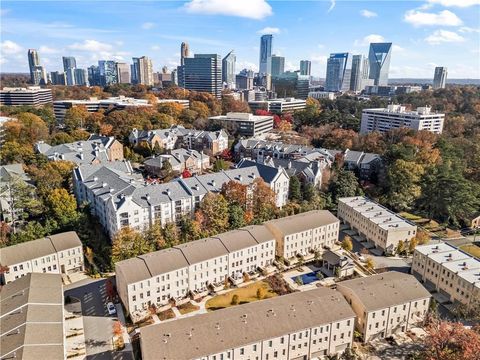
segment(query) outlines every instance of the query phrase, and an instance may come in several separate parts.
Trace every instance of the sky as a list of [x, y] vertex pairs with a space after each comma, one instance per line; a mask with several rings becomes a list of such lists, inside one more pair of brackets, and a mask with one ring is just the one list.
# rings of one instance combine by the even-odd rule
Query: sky
[[131, 62], [132, 57], [147, 56], [151, 58], [156, 72], [165, 65], [171, 70], [179, 64], [181, 41], [189, 42], [191, 53], [217, 53], [224, 56], [233, 48], [237, 57], [237, 71], [246, 68], [258, 70], [260, 36], [265, 33], [274, 34], [273, 53], [286, 57], [285, 70], [298, 70], [300, 59], [312, 60], [312, 76], [325, 77], [327, 56], [334, 51], [368, 55], [368, 43], [385, 41], [394, 43], [389, 78], [432, 78], [435, 66], [448, 66], [449, 78], [480, 78], [480, 0], [433, 0], [399, 1], [387, 0], [367, 1], [353, 0], [281, 1], [254, 0], [122, 1], [53, 1], [1, 0], [0, 42], [0, 72], [28, 72], [27, 48], [38, 49], [41, 62], [49, 72], [63, 69], [61, 56], [76, 56], [78, 67], [88, 67], [101, 59]]

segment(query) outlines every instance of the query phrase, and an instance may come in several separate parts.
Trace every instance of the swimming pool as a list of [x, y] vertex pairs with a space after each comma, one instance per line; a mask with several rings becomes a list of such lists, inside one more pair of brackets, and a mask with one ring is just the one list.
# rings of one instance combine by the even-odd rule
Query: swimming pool
[[[301, 278], [304, 285], [312, 283], [312, 282], [320, 280], [317, 276], [317, 272], [319, 272], [321, 273], [323, 277], [325, 277], [321, 272], [322, 271], [319, 271], [315, 272], [311, 272], [306, 274], [300, 275], [300, 279]], [[298, 276], [294, 276], [294, 277], [290, 278], [295, 282], [297, 281]]]

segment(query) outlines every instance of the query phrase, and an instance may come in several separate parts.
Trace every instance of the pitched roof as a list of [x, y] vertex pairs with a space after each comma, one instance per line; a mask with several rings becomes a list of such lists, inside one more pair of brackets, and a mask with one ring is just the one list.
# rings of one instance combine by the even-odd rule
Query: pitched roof
[[272, 181], [276, 179], [276, 178], [282, 170], [267, 165], [256, 163], [255, 161], [244, 159], [243, 159], [237, 164], [237, 168], [247, 168], [247, 169], [255, 167], [255, 171], [257, 171], [264, 181], [270, 184]]
[[190, 242], [175, 246], [175, 248], [181, 250], [187, 261], [190, 265], [196, 264], [204, 261], [216, 258], [221, 256], [228, 255], [228, 252], [226, 248], [218, 238], [206, 238]]
[[240, 250], [258, 245], [257, 241], [254, 238], [249, 232], [244, 231], [237, 229], [224, 233], [213, 236], [221, 241], [228, 251], [228, 252], [232, 252]]
[[274, 235], [272, 234], [266, 226], [262, 225], [252, 225], [244, 227], [243, 227], [238, 230], [247, 231], [255, 238], [255, 240], [259, 243], [261, 243], [271, 241], [275, 239]]
[[327, 288], [320, 288], [308, 291], [299, 292], [216, 311], [191, 317], [140, 328], [142, 356], [143, 360], [180, 359], [195, 359], [256, 342], [285, 335], [294, 332], [340, 320], [353, 319], [355, 315], [346, 301], [340, 293]]
[[372, 311], [402, 304], [413, 301], [431, 297], [429, 292], [423, 286], [413, 275], [406, 274], [399, 272], [392, 271], [361, 278], [344, 281], [337, 284], [337, 290], [345, 294], [345, 291], [349, 291], [355, 294], [356, 296], [368, 311]]
[[283, 218], [272, 220], [265, 223], [268, 227], [272, 227], [281, 232], [284, 236], [297, 233], [314, 228], [339, 222], [339, 219], [334, 216], [330, 211], [324, 210], [315, 210]]

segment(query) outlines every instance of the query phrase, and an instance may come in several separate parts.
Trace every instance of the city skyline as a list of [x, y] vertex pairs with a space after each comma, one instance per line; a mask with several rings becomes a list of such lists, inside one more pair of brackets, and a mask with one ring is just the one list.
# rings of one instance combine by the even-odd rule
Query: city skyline
[[[214, 5], [219, 0], [196, 0], [188, 2], [143, 2], [133, 5], [127, 2], [112, 3], [104, 9], [77, 2], [4, 2], [2, 6], [2, 49], [1, 72], [29, 72], [25, 54], [28, 48], [38, 49], [43, 65], [50, 71], [61, 70], [61, 56], [74, 56], [82, 69], [100, 60], [129, 61], [132, 57], [145, 55], [152, 59], [155, 71], [159, 71], [165, 64], [171, 71], [180, 63], [179, 45], [183, 41], [188, 42], [192, 53], [217, 53], [224, 56], [233, 48], [237, 56], [237, 72], [244, 68], [258, 70], [259, 37], [263, 34], [274, 34], [272, 54], [285, 56], [285, 70], [297, 70], [301, 59], [312, 60], [312, 75], [325, 78], [326, 61], [330, 53], [343, 52], [367, 55], [369, 42], [393, 42], [390, 77], [431, 77], [436, 66], [448, 66], [450, 78], [480, 78], [478, 19], [472, 9], [477, 1], [447, 7], [451, 2], [436, 0], [405, 2], [358, 2], [337, 1], [333, 8], [329, 1], [297, 2], [293, 8], [289, 2], [266, 2], [262, 0], [249, 0], [241, 6], [233, 4], [217, 9]], [[457, 53], [472, 55], [458, 59]], [[138, 20], [130, 18], [136, 12]]]

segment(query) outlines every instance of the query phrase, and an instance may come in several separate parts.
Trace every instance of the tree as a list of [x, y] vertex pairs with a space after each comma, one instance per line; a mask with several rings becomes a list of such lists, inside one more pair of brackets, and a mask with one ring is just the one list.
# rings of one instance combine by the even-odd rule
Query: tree
[[48, 127], [44, 121], [37, 115], [30, 113], [21, 113], [17, 115], [15, 120], [9, 120], [3, 124], [3, 137], [5, 142], [11, 141], [15, 141], [21, 144], [27, 144], [32, 145], [41, 140], [48, 140], [49, 131]]
[[235, 204], [239, 205], [242, 209], [246, 210], [247, 200], [247, 186], [242, 184], [239, 182], [234, 180], [230, 180], [222, 185], [221, 193], [229, 204]]
[[33, 146], [28, 144], [21, 144], [16, 141], [5, 141], [0, 148], [0, 164], [23, 163], [29, 163], [34, 157]]
[[163, 235], [163, 230], [160, 222], [156, 221], [147, 229], [143, 232], [143, 236], [148, 243], [153, 245], [157, 251], [166, 248], [167, 246], [165, 239]]
[[275, 216], [276, 210], [276, 198], [274, 192], [264, 180], [260, 178], [256, 178], [253, 182], [253, 196], [251, 209], [253, 213], [255, 221], [259, 223], [270, 220]]
[[170, 222], [164, 225], [162, 232], [166, 247], [171, 247], [177, 245], [179, 242], [180, 235], [179, 237], [178, 229], [175, 223]]
[[237, 229], [246, 225], [245, 222], [245, 212], [241, 206], [235, 203], [229, 203], [228, 211], [229, 213], [229, 228], [232, 229]]
[[261, 299], [265, 298], [266, 292], [265, 288], [261, 287], [260, 286], [257, 290], [256, 295], [257, 299], [261, 300]]
[[66, 110], [64, 120], [64, 124], [66, 128], [69, 133], [74, 130], [79, 128], [83, 128], [87, 122], [87, 118], [89, 117], [89, 113], [86, 107], [82, 105], [78, 105], [80, 106], [75, 106], [70, 108]]
[[353, 246], [352, 239], [347, 235], [342, 242], [342, 248], [347, 251], [351, 252], [353, 250]]
[[201, 223], [202, 231], [207, 234], [212, 235], [224, 232], [228, 229], [229, 225], [228, 222], [229, 218], [228, 209], [228, 204], [223, 195], [219, 194], [214, 194], [209, 192], [205, 196], [200, 204], [199, 212], [201, 212], [202, 221]]
[[206, 119], [210, 116], [210, 110], [207, 104], [204, 103], [199, 101], [192, 101], [190, 104], [190, 109], [191, 111], [195, 111], [197, 115], [197, 118], [201, 118]]
[[227, 163], [224, 159], [217, 159], [214, 164], [212, 168], [214, 172], [220, 172], [220, 171], [229, 169], [229, 165]]
[[374, 268], [375, 265], [373, 259], [369, 257], [368, 259], [367, 257], [366, 264], [366, 268], [369, 270], [375, 269]]
[[405, 245], [404, 241], [400, 240], [397, 245], [396, 249], [395, 250], [396, 254], [398, 254], [400, 255], [404, 253], [406, 249], [405, 250]]
[[233, 294], [231, 301], [231, 305], [238, 305], [239, 301], [239, 296], [235, 294], [234, 296]]
[[180, 224], [180, 238], [182, 243], [196, 240], [202, 237], [201, 227], [197, 220], [193, 220], [189, 215], [182, 217]]
[[113, 263], [115, 263], [124, 260], [147, 253], [155, 250], [155, 247], [151, 244], [138, 232], [129, 227], [124, 227], [117, 232], [114, 236], [112, 240], [112, 259]]
[[160, 113], [166, 114], [174, 118], [174, 119], [178, 119], [181, 115], [183, 111], [184, 110], [182, 105], [178, 103], [174, 102], [168, 102], [166, 103], [159, 103], [157, 107], [157, 111]]
[[417, 229], [416, 240], [417, 240], [419, 245], [423, 245], [428, 244], [431, 238], [429, 234], [425, 231], [419, 229], [418, 231]]
[[415, 249], [418, 244], [418, 242], [417, 238], [412, 238], [409, 243], [408, 250], [408, 251], [411, 255], [413, 253]]
[[350, 197], [363, 194], [355, 174], [351, 171], [340, 169], [330, 184], [329, 189], [332, 195], [333, 200], [337, 203], [338, 198], [345, 197]]
[[299, 202], [302, 200], [301, 185], [300, 181], [297, 176], [292, 176], [290, 177], [289, 188], [289, 199], [293, 201]]
[[48, 211], [51, 215], [58, 223], [62, 227], [68, 226], [72, 226], [78, 219], [78, 215], [76, 201], [73, 195], [69, 194], [65, 189], [61, 188], [59, 189], [55, 189], [49, 192], [46, 198], [46, 204], [48, 208]]

